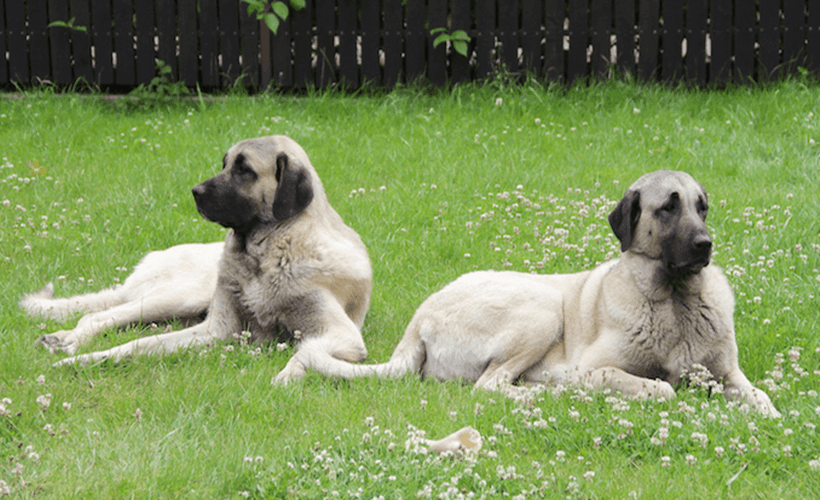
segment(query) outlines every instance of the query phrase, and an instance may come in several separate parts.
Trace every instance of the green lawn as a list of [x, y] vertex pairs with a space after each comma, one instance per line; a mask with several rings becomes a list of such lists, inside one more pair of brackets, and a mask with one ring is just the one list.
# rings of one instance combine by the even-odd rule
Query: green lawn
[[[820, 85], [794, 81], [769, 87], [707, 92], [619, 83], [571, 89], [494, 85], [458, 87], [448, 93], [405, 88], [381, 95], [233, 96], [209, 100], [138, 102], [50, 92], [0, 96], [0, 477], [0, 491], [22, 498], [280, 498], [672, 498], [808, 498], [820, 495], [820, 344], [817, 333], [820, 272]], [[372, 361], [386, 361], [419, 303], [459, 275], [478, 268], [543, 272], [578, 272], [617, 255], [618, 245], [605, 219], [628, 185], [644, 172], [662, 168], [688, 170], [710, 193], [709, 225], [715, 241], [715, 264], [724, 267], [737, 294], [736, 327], [742, 368], [754, 383], [769, 393], [784, 418], [770, 421], [697, 388], [682, 388], [673, 402], [638, 402], [572, 389], [527, 392], [514, 399], [452, 382], [421, 381], [416, 375], [397, 380], [334, 380], [312, 373], [301, 383], [282, 388], [269, 383], [292, 353], [267, 345], [217, 345], [205, 350], [80, 368], [54, 369], [50, 364], [60, 358], [34, 345], [41, 334], [62, 328], [57, 322], [26, 317], [15, 305], [22, 295], [53, 281], [58, 295], [91, 291], [123, 281], [145, 252], [181, 243], [219, 241], [225, 230], [198, 217], [189, 188], [219, 171], [225, 149], [242, 138], [285, 133], [303, 145], [322, 179], [331, 203], [368, 246], [374, 269], [374, 295], [363, 333]], [[438, 457], [405, 449], [409, 435], [422, 431], [437, 439], [469, 424], [485, 437], [481, 452], [465, 457]], [[155, 331], [149, 325], [105, 333], [80, 351], [105, 348]]]

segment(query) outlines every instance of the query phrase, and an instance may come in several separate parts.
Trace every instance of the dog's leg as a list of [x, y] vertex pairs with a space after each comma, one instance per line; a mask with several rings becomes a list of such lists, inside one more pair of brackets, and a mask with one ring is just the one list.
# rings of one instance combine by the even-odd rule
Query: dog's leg
[[116, 362], [130, 355], [171, 353], [183, 348], [206, 345], [219, 340], [228, 340], [232, 334], [241, 332], [242, 324], [237, 314], [237, 308], [229, 287], [218, 285], [208, 315], [204, 321], [192, 327], [177, 331], [138, 339], [107, 350], [90, 353], [64, 359], [54, 364], [55, 367], [72, 364], [83, 364], [110, 359]]
[[621, 392], [624, 396], [640, 399], [649, 398], [663, 400], [673, 399], [675, 395], [674, 389], [668, 382], [656, 379], [650, 379], [633, 375], [615, 367], [606, 367], [593, 370], [579, 370], [576, 382], [584, 386], [590, 386], [594, 388], [607, 388]]
[[781, 414], [775, 407], [766, 393], [758, 388], [754, 387], [737, 365], [724, 377], [724, 393], [726, 398], [730, 400], [742, 400], [749, 404], [764, 416], [776, 418], [780, 418]]
[[[319, 331], [300, 331], [300, 335], [303, 339], [296, 350], [306, 349], [309, 353], [319, 351], [335, 359], [352, 363], [361, 362], [367, 357], [367, 351], [360, 330], [352, 320], [348, 317], [343, 308], [331, 293], [326, 293], [324, 299], [322, 309], [316, 329]], [[272, 382], [281, 384], [285, 384], [301, 378], [305, 375], [307, 366], [294, 355], [283, 369]]]
[[140, 322], [154, 322], [167, 320], [173, 318], [186, 318], [198, 316], [206, 310], [210, 301], [211, 297], [206, 295], [193, 293], [187, 294], [180, 294], [178, 290], [168, 289], [164, 293], [158, 290], [137, 300], [122, 304], [107, 310], [91, 313], [82, 317], [74, 329], [60, 331], [42, 336], [38, 341], [52, 353], [63, 351], [69, 354], [74, 354], [79, 347], [99, 332], [105, 329]]

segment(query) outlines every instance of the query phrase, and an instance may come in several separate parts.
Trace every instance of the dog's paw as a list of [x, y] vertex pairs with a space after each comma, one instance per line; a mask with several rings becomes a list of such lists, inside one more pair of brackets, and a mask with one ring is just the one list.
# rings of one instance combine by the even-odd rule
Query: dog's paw
[[44, 335], [37, 340], [37, 343], [48, 350], [51, 354], [55, 354], [59, 352], [63, 352], [72, 356], [77, 351], [79, 344], [76, 339], [72, 336], [70, 331], [62, 331]]
[[430, 450], [439, 453], [448, 452], [457, 453], [455, 452], [470, 453], [477, 452], [481, 449], [483, 441], [481, 434], [476, 430], [469, 426], [463, 428], [444, 438], [436, 441], [430, 440], [426, 442]]
[[763, 391], [754, 387], [751, 392], [747, 393], [746, 400], [762, 415], [771, 418], [781, 418], [781, 413], [779, 412], [771, 401], [768, 395]]
[[84, 366], [88, 364], [93, 359], [88, 355], [80, 355], [66, 358], [52, 364], [53, 368], [58, 368], [68, 366]]
[[671, 384], [665, 381], [659, 380], [653, 380], [645, 382], [641, 387], [640, 390], [633, 395], [633, 398], [639, 400], [644, 400], [649, 399], [663, 401], [667, 401], [675, 398], [676, 396], [675, 390]]
[[286, 385], [291, 382], [301, 380], [306, 374], [306, 367], [294, 356], [289, 361], [283, 370], [272, 379], [271, 383], [275, 385]]

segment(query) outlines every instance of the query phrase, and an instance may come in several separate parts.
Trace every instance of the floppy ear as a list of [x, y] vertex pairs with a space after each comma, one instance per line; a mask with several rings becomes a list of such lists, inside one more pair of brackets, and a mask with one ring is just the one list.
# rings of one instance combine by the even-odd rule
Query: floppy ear
[[625, 251], [630, 247], [634, 232], [641, 214], [640, 203], [640, 195], [638, 191], [628, 191], [610, 214], [608, 220], [613, 231], [621, 243], [621, 251]]
[[285, 220], [303, 211], [311, 202], [314, 196], [310, 175], [305, 168], [298, 164], [291, 165], [288, 156], [283, 153], [276, 158], [276, 172], [275, 176], [278, 183], [272, 208], [274, 219], [279, 220]]

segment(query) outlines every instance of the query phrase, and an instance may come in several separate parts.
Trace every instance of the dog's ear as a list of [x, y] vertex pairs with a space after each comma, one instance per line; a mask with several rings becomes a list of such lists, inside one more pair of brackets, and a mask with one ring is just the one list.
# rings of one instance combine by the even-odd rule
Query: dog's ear
[[314, 196], [309, 172], [299, 164], [291, 164], [287, 155], [283, 153], [276, 158], [276, 170], [275, 177], [278, 183], [272, 208], [273, 215], [276, 220], [285, 220], [303, 211], [311, 202]]
[[611, 213], [608, 218], [611, 227], [614, 233], [621, 243], [621, 251], [626, 251], [630, 246], [633, 238], [634, 232], [641, 214], [640, 201], [640, 192], [629, 190]]

